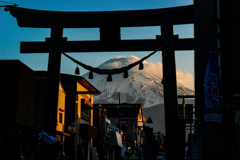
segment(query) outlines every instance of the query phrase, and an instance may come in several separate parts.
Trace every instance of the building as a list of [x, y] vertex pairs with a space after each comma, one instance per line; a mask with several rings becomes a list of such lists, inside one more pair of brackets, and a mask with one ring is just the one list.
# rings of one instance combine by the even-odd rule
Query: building
[[94, 147], [96, 147], [98, 152], [99, 158], [100, 160], [104, 160], [105, 158], [103, 157], [107, 156], [111, 159], [114, 160], [119, 158], [120, 157], [120, 153], [123, 147], [122, 138], [121, 136], [122, 136], [124, 132], [122, 132], [122, 130], [120, 135], [119, 128], [118, 128], [111, 124], [111, 120], [108, 117], [108, 110], [103, 106], [94, 104], [94, 127], [95, 125], [98, 129], [97, 136], [97, 141], [94, 142]]
[[1, 123], [0, 144], [0, 148], [1, 152], [7, 155], [9, 159], [20, 159], [21, 155], [25, 156], [29, 155], [35, 145], [36, 141], [35, 116], [35, 72], [27, 66], [18, 60], [0, 60], [1, 79], [0, 82], [2, 86], [1, 103]]
[[107, 118], [111, 121], [111, 125], [118, 128], [120, 133], [124, 133], [122, 136], [123, 145], [123, 149], [122, 150], [128, 151], [128, 150], [133, 147], [138, 148], [141, 146], [139, 145], [143, 143], [143, 130], [141, 126], [145, 126], [145, 122], [142, 111], [141, 104], [131, 104], [124, 103], [120, 104], [94, 104], [95, 107], [100, 106], [107, 111]]
[[217, 23], [220, 28], [218, 31], [219, 45], [219, 49], [221, 52], [221, 72], [222, 76], [221, 80], [222, 92], [221, 97], [222, 95], [223, 110], [222, 108], [223, 116], [223, 157], [226, 159], [240, 159], [240, 122], [240, 86], [239, 82], [240, 74], [240, 64], [239, 66], [240, 54], [239, 56], [240, 49], [239, 45], [240, 41], [240, 22], [239, 24], [240, 16], [240, 2], [236, 0], [219, 0], [217, 4], [216, 4], [219, 11], [216, 24]]
[[57, 122], [56, 127], [57, 135], [56, 135], [59, 139], [59, 141], [64, 142], [65, 137], [64, 139], [65, 134], [64, 136], [65, 128], [65, 98], [66, 94], [63, 87], [62, 86], [61, 82], [59, 82], [59, 96], [58, 103], [57, 118]]
[[108, 153], [108, 158], [112, 160], [120, 159], [118, 158], [122, 155], [120, 155], [120, 151], [122, 150], [123, 146], [121, 135], [123, 134], [123, 132], [119, 133], [119, 129], [116, 127], [112, 125], [111, 126], [111, 122], [108, 118], [107, 120], [107, 129], [106, 134], [107, 132], [106, 140], [106, 144], [107, 148], [106, 146]]
[[[219, 159], [223, 157], [225, 159], [236, 159], [240, 157], [239, 153], [240, 147], [239, 134], [239, 112], [240, 108], [239, 101], [240, 96], [239, 75], [240, 68], [239, 63], [239, 54], [240, 50], [239, 45], [240, 40], [239, 37], [239, 31], [240, 3], [236, 0], [194, 0], [194, 25], [195, 47], [195, 95], [196, 113], [197, 121], [195, 121], [195, 131], [202, 134], [202, 159]], [[219, 111], [222, 115], [222, 122], [208, 122], [204, 120], [203, 97], [203, 86], [205, 70], [209, 56], [209, 51], [215, 51], [221, 53], [218, 59], [218, 63], [221, 68], [219, 78], [220, 76], [221, 93], [221, 107]]]
[[[97, 128], [93, 126], [93, 94], [100, 94], [100, 92], [93, 86], [82, 77], [64, 74], [61, 74], [61, 81], [64, 88], [67, 94], [65, 102], [65, 118], [66, 116], [65, 123], [65, 132], [71, 134], [70, 136], [65, 138], [65, 153], [70, 159], [74, 159], [76, 157], [81, 160], [92, 159], [92, 155], [93, 141], [97, 139]], [[75, 131], [70, 129], [75, 127]]]
[[[44, 105], [46, 93], [47, 71], [36, 71], [36, 117], [36, 126], [43, 124], [44, 114], [44, 112], [48, 112], [44, 110]], [[56, 138], [58, 138], [60, 142], [61, 148], [60, 156], [63, 158], [64, 146], [65, 136], [70, 136], [70, 134], [66, 133], [65, 132], [65, 100], [66, 94], [61, 82], [59, 82], [59, 88], [58, 103], [58, 107], [56, 112], [57, 116], [56, 129]]]

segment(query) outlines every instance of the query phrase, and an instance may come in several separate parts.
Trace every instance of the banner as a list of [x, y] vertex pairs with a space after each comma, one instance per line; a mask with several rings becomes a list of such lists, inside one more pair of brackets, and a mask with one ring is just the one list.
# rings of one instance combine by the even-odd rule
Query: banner
[[220, 85], [219, 68], [218, 64], [216, 59], [217, 59], [219, 54], [215, 53], [211, 52], [213, 53], [210, 53], [209, 59], [207, 64], [204, 79], [203, 94], [204, 102], [204, 107], [205, 121], [212, 122], [222, 122], [222, 115], [219, 111], [220, 105], [221, 104], [220, 99]]

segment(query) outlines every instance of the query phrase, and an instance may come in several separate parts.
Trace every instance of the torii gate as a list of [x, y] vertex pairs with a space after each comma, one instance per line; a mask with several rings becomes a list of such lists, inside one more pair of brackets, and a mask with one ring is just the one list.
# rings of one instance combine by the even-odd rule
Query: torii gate
[[[49, 111], [45, 113], [45, 123], [47, 131], [55, 136], [57, 101], [58, 103], [58, 84], [60, 71], [61, 53], [57, 48], [61, 49], [64, 52], [102, 52], [137, 51], [152, 51], [156, 49], [167, 42], [169, 44], [162, 49], [163, 69], [163, 74], [165, 114], [165, 118], [167, 142], [168, 159], [176, 159], [178, 155], [177, 153], [178, 145], [176, 141], [177, 133], [178, 108], [176, 81], [175, 56], [174, 50], [194, 50], [194, 39], [178, 39], [178, 36], [173, 36], [173, 25], [184, 24], [190, 24], [194, 23], [193, 16], [193, 5], [188, 6], [160, 9], [125, 11], [82, 12], [70, 12], [48, 11], [44, 11], [28, 9], [13, 6], [9, 8], [11, 15], [17, 19], [18, 25], [21, 27], [40, 28], [51, 28], [51, 34], [50, 38], [46, 38], [46, 42], [21, 42], [20, 53], [49, 53], [48, 72], [46, 104], [45, 109]], [[121, 40], [121, 35], [120, 27], [138, 27], [140, 26], [161, 26], [161, 36], [156, 36], [156, 39], [146, 40]], [[67, 41], [67, 38], [62, 37], [63, 28], [100, 28], [100, 41]]]

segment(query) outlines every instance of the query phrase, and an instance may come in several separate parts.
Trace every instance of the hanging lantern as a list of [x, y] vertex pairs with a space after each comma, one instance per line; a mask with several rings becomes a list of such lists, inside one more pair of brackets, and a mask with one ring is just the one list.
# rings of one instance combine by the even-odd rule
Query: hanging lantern
[[112, 76], [109, 74], [107, 78], [107, 82], [111, 82], [112, 80]]
[[77, 65], [77, 68], [75, 70], [75, 74], [79, 75], [80, 73], [80, 71]]
[[127, 70], [125, 71], [124, 72], [123, 78], [128, 78], [128, 71]]
[[139, 70], [143, 70], [144, 66], [143, 68], [143, 63], [142, 61], [139, 65]]
[[93, 79], [93, 75], [92, 71], [90, 71], [89, 76], [88, 78], [91, 79]]

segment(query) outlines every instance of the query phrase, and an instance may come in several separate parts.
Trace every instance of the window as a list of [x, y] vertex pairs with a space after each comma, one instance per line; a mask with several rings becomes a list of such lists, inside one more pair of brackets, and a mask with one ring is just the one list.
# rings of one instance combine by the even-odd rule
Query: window
[[89, 110], [93, 107], [91, 103], [92, 102], [90, 102], [85, 99], [81, 99], [81, 118], [86, 120], [89, 121], [91, 120], [91, 110]]
[[63, 124], [62, 123], [62, 113], [59, 113], [59, 123]]
[[83, 107], [82, 108], [82, 112], [81, 117], [84, 119], [88, 121], [90, 121], [90, 117], [91, 115], [89, 110]]

